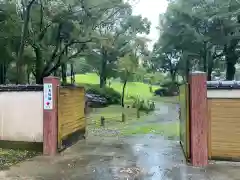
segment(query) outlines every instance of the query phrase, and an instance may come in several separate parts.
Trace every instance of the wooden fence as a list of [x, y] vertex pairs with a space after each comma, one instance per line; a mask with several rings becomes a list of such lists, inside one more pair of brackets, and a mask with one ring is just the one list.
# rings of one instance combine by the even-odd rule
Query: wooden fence
[[84, 107], [85, 109], [85, 91], [83, 87], [59, 87], [58, 106], [58, 145], [60, 148], [63, 144], [64, 139], [65, 140], [71, 135], [78, 132], [85, 132], [86, 123], [85, 116]]
[[180, 86], [179, 103], [180, 101], [180, 117], [179, 115], [180, 121], [180, 142], [182, 146], [184, 153], [187, 159], [189, 158], [190, 151], [189, 142], [189, 132], [190, 134], [189, 127], [189, 88], [188, 84], [184, 84]]

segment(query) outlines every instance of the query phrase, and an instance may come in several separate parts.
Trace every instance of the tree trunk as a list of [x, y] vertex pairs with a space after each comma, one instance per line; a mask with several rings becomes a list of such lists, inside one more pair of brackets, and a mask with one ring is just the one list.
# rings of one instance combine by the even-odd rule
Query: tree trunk
[[75, 82], [75, 78], [74, 67], [73, 63], [71, 63], [71, 84], [74, 84]]
[[207, 80], [210, 81], [212, 80], [212, 76], [213, 64], [213, 59], [211, 59], [210, 61], [209, 59], [208, 65], [207, 76]]
[[100, 80], [100, 88], [101, 88], [105, 87], [106, 83], [106, 78], [107, 80], [106, 75], [106, 71], [107, 63], [107, 59], [105, 58], [107, 58], [105, 54], [103, 54], [102, 61], [101, 60], [101, 65]]
[[40, 77], [37, 79], [36, 77], [36, 84], [43, 84], [43, 78], [45, 77]]
[[185, 71], [185, 76], [186, 82], [189, 82], [189, 76], [190, 68], [189, 63], [189, 59], [187, 59], [186, 63], [187, 61], [187, 63]]
[[100, 88], [104, 88], [106, 84], [106, 78], [104, 73], [101, 73], [100, 76]]
[[203, 57], [203, 72], [207, 72], [208, 68], [207, 70], [208, 66], [207, 68], [208, 61], [208, 57], [207, 52], [208, 54], [207, 49], [207, 44], [208, 43], [204, 42], [203, 53], [202, 51]]
[[172, 82], [173, 83], [175, 83], [176, 79], [176, 71], [174, 70], [170, 70], [170, 74]]
[[236, 65], [230, 62], [229, 62], [225, 65], [227, 65], [226, 72], [226, 80], [234, 80], [235, 73], [236, 71], [235, 66]]
[[235, 51], [236, 47], [238, 43], [238, 40], [234, 39], [233, 41], [232, 39], [229, 46], [225, 45], [224, 50], [226, 61], [226, 80], [234, 80], [235, 72], [236, 72], [235, 65], [237, 63], [238, 57]]
[[124, 102], [125, 94], [125, 90], [127, 83], [127, 77], [124, 81], [122, 92], [121, 103], [122, 107], [124, 107]]
[[207, 57], [207, 64], [208, 62], [207, 68], [207, 72], [206, 70], [207, 74], [207, 80], [210, 81], [211, 81], [212, 77], [212, 72], [214, 64], [213, 59], [213, 58], [210, 52], [208, 52]]
[[18, 50], [17, 59], [16, 67], [17, 69], [17, 84], [24, 83], [25, 79], [24, 64], [22, 64], [22, 58], [24, 51], [25, 42], [27, 35], [28, 31], [28, 27], [30, 18], [30, 14], [31, 8], [35, 0], [31, 0], [27, 6], [26, 9], [27, 10], [23, 12], [23, 17], [24, 23], [22, 29], [20, 45]]
[[6, 83], [6, 79], [7, 67], [5, 63], [3, 62], [4, 63], [0, 64], [0, 84], [5, 84]]
[[35, 46], [34, 49], [36, 57], [35, 66], [36, 66], [35, 69], [35, 74], [36, 84], [43, 84], [43, 78], [44, 78], [42, 73], [44, 72], [42, 72], [43, 68], [43, 62], [41, 49], [39, 47]]
[[212, 75], [211, 77], [212, 73], [212, 68], [210, 67], [208, 67], [207, 76], [207, 81], [211, 81], [212, 79]]
[[152, 93], [153, 92], [152, 88], [152, 84], [149, 84], [149, 92]]
[[27, 71], [27, 83], [30, 84], [31, 82], [30, 81], [31, 75], [31, 71], [28, 66]]
[[185, 75], [181, 75], [183, 83], [184, 82], [186, 81], [186, 76]]
[[67, 72], [66, 74], [67, 69], [67, 65], [66, 64], [62, 64], [61, 68], [62, 76], [62, 82], [64, 85], [67, 84]]
[[27, 81], [29, 85], [30, 83], [30, 73], [28, 73], [27, 76]]

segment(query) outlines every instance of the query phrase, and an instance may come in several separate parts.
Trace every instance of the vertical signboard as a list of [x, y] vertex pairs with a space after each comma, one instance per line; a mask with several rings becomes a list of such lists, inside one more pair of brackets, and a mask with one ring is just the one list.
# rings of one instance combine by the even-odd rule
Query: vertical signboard
[[53, 108], [53, 99], [52, 95], [53, 93], [52, 84], [50, 83], [45, 83], [44, 86], [44, 110], [52, 110]]

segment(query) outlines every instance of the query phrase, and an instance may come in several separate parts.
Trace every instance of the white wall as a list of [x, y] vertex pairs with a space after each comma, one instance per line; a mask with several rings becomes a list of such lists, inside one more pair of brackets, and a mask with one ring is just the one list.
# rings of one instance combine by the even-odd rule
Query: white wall
[[207, 90], [207, 97], [210, 98], [240, 98], [240, 89], [234, 89], [224, 90], [218, 89], [214, 89], [212, 90]]
[[14, 141], [37, 142], [43, 142], [43, 92], [38, 91], [34, 92], [0, 92], [0, 139], [3, 140]]

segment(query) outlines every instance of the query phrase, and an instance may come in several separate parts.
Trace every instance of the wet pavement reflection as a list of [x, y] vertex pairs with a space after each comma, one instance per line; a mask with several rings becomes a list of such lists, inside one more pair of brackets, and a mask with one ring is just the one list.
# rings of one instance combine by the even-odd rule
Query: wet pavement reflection
[[137, 135], [126, 137], [104, 137], [89, 135], [86, 140], [80, 141], [56, 157], [37, 157], [13, 167], [9, 170], [4, 172], [0, 172], [0, 179], [7, 180], [240, 180], [240, 163], [211, 162], [209, 166], [205, 168], [192, 167], [186, 163], [179, 144], [178, 140], [170, 140], [160, 135], [148, 134], [146, 135]]
[[192, 180], [236, 180], [240, 179], [240, 173], [238, 163], [215, 163], [211, 164], [206, 168], [198, 168], [187, 165], [185, 161], [180, 147], [178, 141], [165, 140], [163, 136], [147, 135], [145, 136], [134, 136], [126, 138], [108, 138], [102, 139], [95, 137], [95, 138], [80, 142], [64, 152], [64, 153], [57, 157], [38, 157], [30, 161], [25, 162], [18, 166], [14, 167], [9, 171], [5, 173], [1, 173], [3, 178], [1, 179], [40, 180], [109, 180]]

